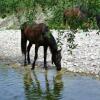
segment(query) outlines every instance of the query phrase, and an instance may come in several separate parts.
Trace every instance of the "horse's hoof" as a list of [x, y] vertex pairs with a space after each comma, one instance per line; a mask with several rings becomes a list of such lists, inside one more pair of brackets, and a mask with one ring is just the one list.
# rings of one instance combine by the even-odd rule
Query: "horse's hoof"
[[46, 70], [48, 70], [48, 67], [42, 67]]
[[27, 66], [26, 62], [25, 64], [24, 62], [24, 66]]
[[45, 70], [48, 70], [48, 68], [45, 68]]
[[32, 67], [31, 70], [34, 70], [34, 67]]
[[31, 64], [31, 61], [28, 61], [28, 64]]
[[34, 70], [34, 68], [31, 68], [31, 70]]
[[29, 65], [32, 63], [28, 62], [28, 66]]
[[57, 71], [61, 71], [61, 68], [57, 68]]

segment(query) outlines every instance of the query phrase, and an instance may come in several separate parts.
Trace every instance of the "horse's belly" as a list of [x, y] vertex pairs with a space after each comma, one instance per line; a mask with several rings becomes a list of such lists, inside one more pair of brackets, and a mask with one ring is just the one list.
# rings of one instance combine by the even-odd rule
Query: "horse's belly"
[[37, 44], [41, 46], [45, 45], [46, 43], [44, 39], [40, 37], [38, 38], [28, 38], [29, 41], [33, 44]]

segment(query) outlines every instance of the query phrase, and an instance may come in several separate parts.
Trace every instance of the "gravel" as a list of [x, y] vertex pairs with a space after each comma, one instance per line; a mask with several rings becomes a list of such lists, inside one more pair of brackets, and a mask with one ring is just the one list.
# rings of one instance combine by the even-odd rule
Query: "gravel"
[[[72, 55], [68, 53], [68, 46], [67, 39], [63, 37], [69, 32], [67, 31], [65, 31], [63, 35], [60, 38], [62, 39], [60, 40], [62, 44], [61, 46], [62, 48], [62, 67], [67, 69], [68, 71], [84, 73], [91, 74], [100, 75], [100, 36], [96, 34], [97, 30], [91, 30], [88, 32], [84, 32], [80, 30], [74, 35], [76, 35], [75, 39], [75, 43], [78, 44], [77, 48], [73, 50], [73, 54]], [[23, 64], [23, 58], [21, 53], [20, 42], [21, 35], [20, 34], [20, 30], [0, 30], [0, 62], [4, 62], [6, 64], [15, 64], [15, 63], [19, 65]], [[41, 46], [38, 53], [39, 55], [39, 59], [38, 57], [37, 63], [43, 64], [43, 49]], [[51, 55], [48, 49], [48, 53], [47, 60], [49, 65], [51, 66]], [[33, 46], [30, 53], [31, 57], [31, 61], [33, 61], [34, 55], [34, 44]], [[52, 30], [52, 32], [55, 38], [57, 39], [58, 35], [56, 30]]]

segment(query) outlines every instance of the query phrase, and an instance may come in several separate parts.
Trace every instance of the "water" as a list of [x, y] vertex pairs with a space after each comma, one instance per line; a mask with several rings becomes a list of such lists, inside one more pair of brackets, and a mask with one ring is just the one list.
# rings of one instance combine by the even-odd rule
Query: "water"
[[56, 70], [50, 67], [48, 71], [45, 71], [41, 68], [36, 68], [35, 71], [31, 71], [29, 67], [28, 68], [20, 67], [22, 68], [18, 67], [6, 66], [1, 64], [0, 67], [0, 100], [100, 100], [100, 80], [95, 78], [91, 76], [83, 76], [78, 74], [66, 72], [64, 71], [60, 72], [56, 72]]

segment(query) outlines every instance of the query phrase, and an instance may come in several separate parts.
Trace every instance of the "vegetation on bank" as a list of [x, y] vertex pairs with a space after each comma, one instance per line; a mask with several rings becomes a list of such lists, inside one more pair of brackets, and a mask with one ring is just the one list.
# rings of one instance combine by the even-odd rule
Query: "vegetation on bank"
[[[81, 5], [83, 9], [85, 9], [92, 13], [92, 15], [96, 15], [95, 14], [100, 12], [100, 0], [0, 0], [0, 16], [3, 18], [7, 16], [12, 14], [16, 14], [19, 19], [23, 16], [25, 16], [27, 20], [32, 21], [30, 20], [35, 20], [36, 18], [36, 16], [35, 16], [38, 11], [39, 6], [40, 7], [42, 12], [47, 16], [45, 17], [49, 17], [51, 13], [54, 16], [51, 18], [46, 19], [47, 22], [52, 29], [52, 27], [55, 28], [64, 28], [64, 26], [62, 24], [63, 12], [65, 8], [71, 8], [76, 6], [80, 6]], [[49, 12], [50, 14], [47, 13]]]
[[[98, 13], [100, 13], [100, 0], [0, 0], [0, 15], [2, 18], [6, 18], [5, 17], [13, 14], [17, 16], [18, 19], [20, 24], [22, 24], [24, 19], [24, 21], [26, 20], [30, 22], [32, 22], [32, 21], [37, 19], [37, 15], [38, 17], [41, 12], [42, 12], [46, 18], [45, 19], [45, 23], [47, 23], [49, 25], [50, 29], [64, 29], [68, 26], [64, 26], [63, 23], [63, 12], [65, 8], [72, 8], [77, 6], [81, 6], [82, 8], [83, 9], [91, 13], [93, 15], [90, 17], [88, 18], [92, 23], [90, 27], [88, 28], [96, 28], [96, 22], [94, 16]], [[74, 37], [75, 32], [74, 30], [74, 33], [70, 33], [69, 36], [68, 40], [67, 40], [69, 43], [69, 48], [73, 49], [77, 46], [74, 44], [74, 40], [75, 36]], [[62, 34], [59, 30], [59, 35]], [[72, 23], [73, 27], [74, 26], [76, 25]], [[91, 19], [92, 16], [92, 20]]]

